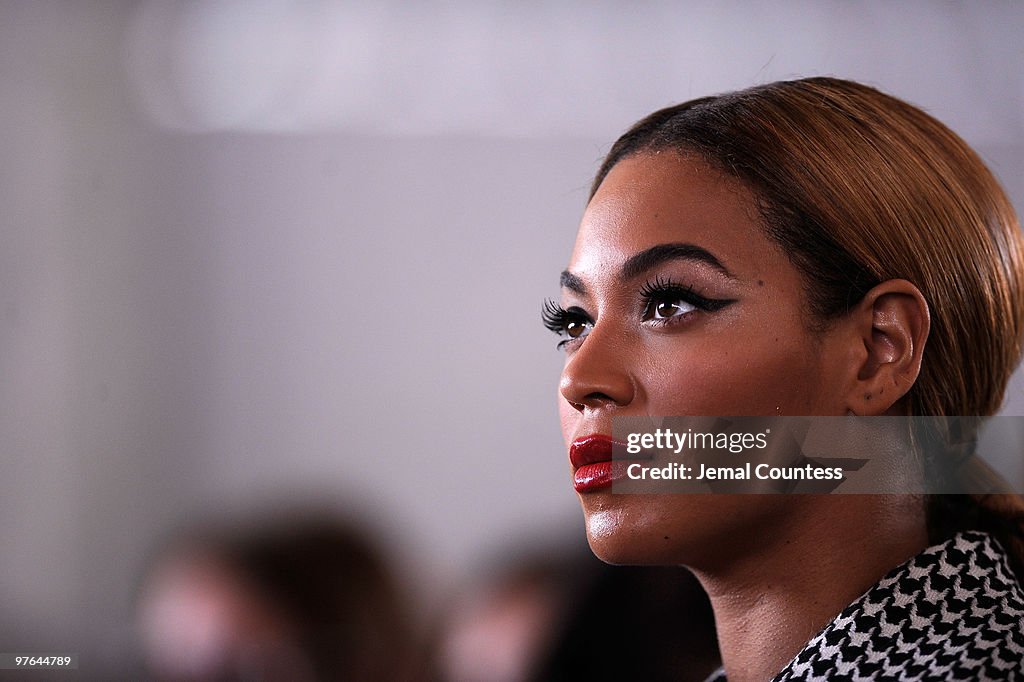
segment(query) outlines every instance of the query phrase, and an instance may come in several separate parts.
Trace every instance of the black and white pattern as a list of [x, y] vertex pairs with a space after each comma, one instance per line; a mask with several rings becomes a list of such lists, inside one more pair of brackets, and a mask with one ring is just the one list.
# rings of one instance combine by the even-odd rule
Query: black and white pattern
[[[802, 680], [1024, 680], [1024, 591], [1008, 565], [1006, 554], [999, 543], [984, 532], [962, 532], [944, 544], [933, 546], [897, 568], [847, 608], [805, 646], [797, 656], [774, 678], [775, 682]], [[726, 682], [725, 672], [719, 669], [707, 682]]]

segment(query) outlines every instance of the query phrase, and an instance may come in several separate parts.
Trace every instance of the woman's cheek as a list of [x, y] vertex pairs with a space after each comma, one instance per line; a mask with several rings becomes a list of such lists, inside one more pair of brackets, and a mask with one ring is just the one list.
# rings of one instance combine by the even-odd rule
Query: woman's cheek
[[670, 364], [674, 371], [654, 374], [648, 377], [646, 395], [658, 398], [649, 405], [649, 413], [661, 416], [689, 415], [712, 416], [775, 414], [778, 407], [792, 406], [793, 398], [803, 394], [802, 387], [806, 380], [799, 356], [787, 351], [776, 354], [764, 348], [752, 355], [738, 350], [724, 350], [720, 347], [709, 347], [703, 352], [693, 354], [689, 360], [678, 358]]

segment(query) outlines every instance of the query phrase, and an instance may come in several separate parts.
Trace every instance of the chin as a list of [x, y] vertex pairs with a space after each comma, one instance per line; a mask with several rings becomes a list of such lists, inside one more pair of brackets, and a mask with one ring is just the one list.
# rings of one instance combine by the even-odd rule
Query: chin
[[698, 537], [688, 531], [680, 532], [679, 524], [671, 522], [641, 505], [619, 504], [587, 511], [585, 504], [585, 517], [588, 542], [595, 555], [604, 562], [615, 565], [684, 565], [707, 539]]
[[802, 506], [787, 495], [622, 495], [600, 494], [581, 498], [585, 518], [588, 541], [595, 556], [608, 563], [619, 565], [674, 565], [698, 568], [728, 561], [771, 537], [787, 516], [800, 513]]

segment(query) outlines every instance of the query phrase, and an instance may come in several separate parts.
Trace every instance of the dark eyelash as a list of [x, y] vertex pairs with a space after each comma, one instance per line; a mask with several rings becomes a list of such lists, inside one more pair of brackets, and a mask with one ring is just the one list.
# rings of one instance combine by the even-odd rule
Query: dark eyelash
[[575, 322], [592, 323], [593, 321], [587, 313], [580, 308], [576, 307], [565, 308], [549, 299], [544, 302], [541, 315], [544, 326], [551, 331], [557, 334], [561, 335], [565, 334], [568, 323]]
[[715, 312], [736, 301], [732, 299], [710, 299], [697, 294], [692, 286], [685, 286], [674, 282], [670, 279], [657, 276], [653, 282], [647, 281], [639, 292], [647, 307], [656, 302], [669, 302], [677, 300], [681, 300], [701, 310]]

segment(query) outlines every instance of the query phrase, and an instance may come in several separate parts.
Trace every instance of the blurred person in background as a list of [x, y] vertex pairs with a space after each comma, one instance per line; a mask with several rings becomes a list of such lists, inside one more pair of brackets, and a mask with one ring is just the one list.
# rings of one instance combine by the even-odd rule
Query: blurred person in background
[[459, 598], [440, 637], [436, 662], [441, 682], [535, 682], [641, 680], [648, 682], [702, 680], [717, 667], [719, 658], [710, 603], [694, 577], [684, 569], [673, 567], [626, 567], [603, 564], [580, 542], [568, 542], [555, 549], [516, 555]]
[[412, 679], [416, 650], [406, 606], [392, 572], [365, 533], [353, 524], [328, 516], [312, 515], [279, 517], [244, 529], [201, 530], [184, 534], [161, 550], [142, 581], [138, 604], [140, 634], [147, 669], [156, 680], [167, 682], [193, 682], [254, 680], [304, 682], [343, 680], [354, 682], [388, 682]]

